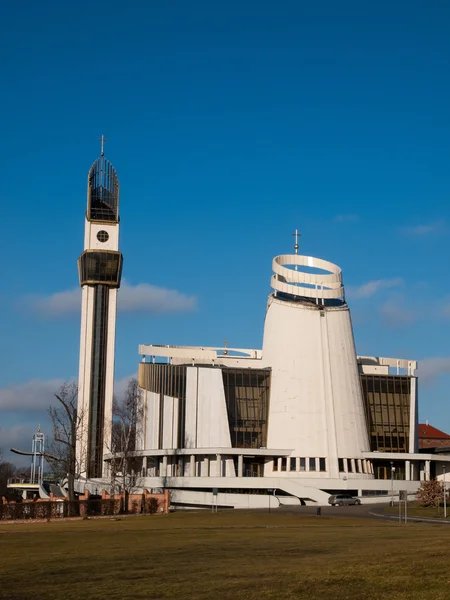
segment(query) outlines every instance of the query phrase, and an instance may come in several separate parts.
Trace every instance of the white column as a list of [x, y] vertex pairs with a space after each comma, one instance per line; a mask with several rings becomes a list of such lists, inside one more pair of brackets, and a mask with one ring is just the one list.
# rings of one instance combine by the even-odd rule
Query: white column
[[355, 459], [352, 458], [351, 460], [350, 458], [352, 470], [353, 473], [356, 473], [356, 470]]
[[143, 457], [142, 468], [143, 476], [146, 477], [147, 475], [147, 467], [148, 461], [147, 456], [145, 456]]
[[195, 475], [195, 455], [190, 455], [189, 471], [189, 475], [190, 477], [194, 477]]
[[411, 453], [416, 453], [418, 450], [418, 420], [417, 416], [418, 412], [417, 408], [418, 404], [417, 384], [417, 380], [415, 377], [411, 377], [410, 382], [411, 387], [410, 400], [410, 427], [409, 446], [408, 451]]
[[408, 460], [406, 460], [405, 463], [405, 479], [406, 481], [410, 481], [411, 479], [411, 462]]
[[209, 466], [210, 460], [209, 462], [209, 457], [205, 456], [203, 461], [202, 468], [202, 476], [208, 477], [209, 475]]
[[238, 455], [238, 477], [243, 477], [243, 455]]
[[425, 480], [428, 481], [430, 480], [430, 460], [426, 460], [425, 463]]
[[166, 477], [167, 475], [168, 457], [167, 456], [163, 456], [162, 463], [162, 471], [161, 475], [162, 477]]
[[217, 477], [221, 477], [222, 475], [222, 458], [220, 454], [217, 454], [216, 457], [216, 475]]

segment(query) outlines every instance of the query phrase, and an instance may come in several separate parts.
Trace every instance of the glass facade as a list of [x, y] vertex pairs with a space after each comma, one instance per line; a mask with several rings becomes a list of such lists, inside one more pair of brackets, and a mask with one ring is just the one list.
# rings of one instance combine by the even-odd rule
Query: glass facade
[[113, 222], [118, 222], [119, 183], [117, 174], [113, 166], [103, 156], [95, 161], [90, 170], [88, 180], [88, 203], [87, 218], [90, 220]]
[[239, 448], [265, 448], [267, 444], [267, 429], [270, 389], [270, 381], [271, 373], [270, 369], [242, 369], [224, 368], [222, 372], [232, 447]]
[[409, 452], [410, 426], [411, 378], [406, 376], [360, 374], [361, 379], [371, 451], [390, 452]]
[[120, 287], [122, 268], [122, 254], [117, 251], [100, 251], [86, 250], [80, 257], [78, 262], [79, 270], [80, 285], [94, 285], [99, 283], [108, 285], [112, 287]]
[[106, 360], [107, 356], [109, 287], [104, 285], [99, 285], [95, 287], [91, 365], [90, 398], [88, 449], [88, 477], [102, 477], [103, 442], [103, 435], [105, 400]]
[[159, 448], [162, 448], [162, 444], [164, 423], [164, 396], [168, 396], [174, 398], [178, 398], [178, 434], [177, 447], [182, 449], [185, 445], [185, 441], [184, 437], [185, 431], [186, 388], [186, 366], [182, 365], [174, 365], [159, 363], [139, 363], [138, 374], [138, 383], [141, 388], [155, 393], [160, 394], [159, 435]]

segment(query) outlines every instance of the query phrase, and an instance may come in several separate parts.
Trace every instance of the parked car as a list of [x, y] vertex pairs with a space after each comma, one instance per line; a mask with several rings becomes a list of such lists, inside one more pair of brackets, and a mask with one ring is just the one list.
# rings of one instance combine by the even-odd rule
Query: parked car
[[360, 499], [347, 494], [340, 494], [336, 495], [329, 496], [328, 503], [334, 506], [355, 505], [360, 505], [361, 503]]

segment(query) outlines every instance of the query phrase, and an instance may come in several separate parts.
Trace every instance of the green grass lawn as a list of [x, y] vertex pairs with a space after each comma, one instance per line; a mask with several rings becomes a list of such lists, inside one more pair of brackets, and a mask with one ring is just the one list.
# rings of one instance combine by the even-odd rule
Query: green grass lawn
[[67, 522], [0, 524], [0, 598], [49, 600], [136, 599], [290, 600], [294, 599], [323, 600], [425, 600], [448, 600], [450, 596], [450, 528], [445, 525], [412, 523], [407, 525], [365, 519], [310, 517], [293, 514], [232, 511], [213, 515], [209, 513], [176, 513], [168, 516], [130, 517], [115, 521], [104, 519]]

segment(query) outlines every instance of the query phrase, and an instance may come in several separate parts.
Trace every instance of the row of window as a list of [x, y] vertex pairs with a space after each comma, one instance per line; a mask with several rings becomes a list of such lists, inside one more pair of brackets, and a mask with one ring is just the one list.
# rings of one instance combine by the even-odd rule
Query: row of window
[[318, 457], [292, 457], [288, 458], [284, 457], [275, 458], [273, 462], [273, 471], [291, 471], [300, 472], [304, 471], [317, 472], [326, 472], [326, 459]]
[[373, 467], [371, 461], [364, 459], [355, 459], [339, 458], [338, 460], [339, 472], [344, 473], [373, 474]]

